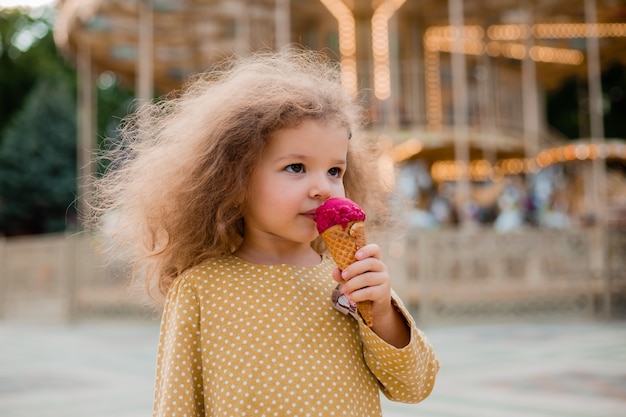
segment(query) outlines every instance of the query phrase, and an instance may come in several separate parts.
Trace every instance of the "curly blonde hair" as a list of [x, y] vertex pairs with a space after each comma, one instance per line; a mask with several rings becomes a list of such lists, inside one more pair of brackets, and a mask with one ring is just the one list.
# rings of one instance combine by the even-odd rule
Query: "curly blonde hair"
[[[336, 64], [318, 52], [289, 50], [280, 52], [262, 52], [243, 58], [235, 58], [193, 79], [180, 93], [141, 107], [122, 124], [120, 142], [102, 157], [110, 163], [104, 175], [94, 181], [91, 215], [100, 229], [105, 228], [102, 213], [113, 213], [116, 221], [107, 223], [112, 240], [126, 249], [122, 252], [131, 258], [135, 277], [141, 275], [151, 296], [162, 299], [177, 276], [187, 269], [211, 257], [232, 253], [242, 241], [243, 221], [240, 205], [245, 199], [250, 174], [254, 169], [269, 136], [279, 129], [296, 126], [304, 120], [337, 121], [351, 132], [344, 183], [346, 195], [368, 210], [369, 203], [382, 201], [372, 194], [378, 190], [375, 145], [361, 135], [362, 109], [341, 86]], [[318, 239], [312, 245], [318, 250], [322, 250]]]

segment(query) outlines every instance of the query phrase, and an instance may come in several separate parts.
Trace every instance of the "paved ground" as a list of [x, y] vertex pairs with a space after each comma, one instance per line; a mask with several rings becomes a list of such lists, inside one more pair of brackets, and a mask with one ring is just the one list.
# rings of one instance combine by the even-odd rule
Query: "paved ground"
[[[483, 325], [435, 327], [425, 329], [440, 356], [442, 368], [433, 394], [420, 405], [394, 404], [383, 400], [385, 417], [626, 417], [626, 322], [608, 323]], [[155, 353], [158, 328], [156, 324], [116, 322], [82, 324], [71, 326], [0, 321], [0, 417], [150, 417]]]

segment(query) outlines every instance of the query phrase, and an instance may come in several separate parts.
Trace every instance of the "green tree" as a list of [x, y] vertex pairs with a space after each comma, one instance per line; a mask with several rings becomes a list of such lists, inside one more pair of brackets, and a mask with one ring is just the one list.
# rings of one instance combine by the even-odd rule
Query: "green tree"
[[73, 205], [76, 192], [76, 145], [75, 96], [65, 80], [42, 80], [29, 96], [24, 107], [18, 114], [6, 132], [0, 151], [0, 231], [9, 236], [15, 235], [57, 232], [66, 230], [67, 225], [75, 224], [76, 211]]
[[0, 9], [0, 105], [0, 234], [13, 235], [63, 231], [66, 227], [66, 220], [76, 217], [71, 207], [76, 187], [75, 182], [75, 144], [76, 130], [75, 75], [73, 70], [58, 53], [53, 40], [51, 24], [54, 10], [49, 8], [25, 12], [19, 9]]
[[[54, 9], [26, 12], [14, 9], [0, 9], [0, 235], [14, 235], [59, 232], [76, 227], [76, 210], [74, 204], [76, 193], [76, 71], [59, 53], [54, 43], [51, 25]], [[131, 109], [132, 91], [121, 87], [113, 74], [105, 73], [99, 79], [97, 137], [115, 136], [118, 122]]]
[[0, 9], [0, 133], [5, 128], [20, 109], [42, 74], [56, 73], [60, 71], [71, 72], [59, 57], [55, 48], [51, 31], [51, 10], [46, 11], [40, 10], [34, 17], [20, 9]]

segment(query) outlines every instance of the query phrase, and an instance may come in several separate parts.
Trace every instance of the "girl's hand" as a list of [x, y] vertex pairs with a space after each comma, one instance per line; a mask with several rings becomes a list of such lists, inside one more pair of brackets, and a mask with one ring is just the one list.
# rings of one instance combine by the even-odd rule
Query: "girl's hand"
[[405, 320], [392, 304], [390, 278], [386, 265], [381, 261], [381, 250], [377, 244], [368, 244], [355, 253], [356, 261], [342, 271], [336, 269], [333, 273], [333, 278], [342, 285], [341, 289], [351, 302], [372, 301], [372, 311], [373, 325], [372, 330], [389, 343], [397, 347], [405, 347], [409, 342], [410, 336], [409, 329]]
[[368, 244], [355, 253], [356, 261], [343, 271], [335, 270], [332, 277], [338, 282], [342, 284], [342, 292], [354, 303], [369, 300], [373, 301], [372, 308], [373, 318], [375, 319], [382, 315], [388, 314], [392, 307], [391, 302], [390, 279], [386, 265], [381, 261], [380, 248], [375, 244]]

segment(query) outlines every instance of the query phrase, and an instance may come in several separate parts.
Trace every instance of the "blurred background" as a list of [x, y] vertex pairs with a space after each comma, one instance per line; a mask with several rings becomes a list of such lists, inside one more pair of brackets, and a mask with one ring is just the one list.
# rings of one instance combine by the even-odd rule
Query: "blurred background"
[[[423, 407], [386, 404], [386, 415], [479, 416], [619, 416], [626, 405], [626, 0], [42, 0], [33, 2], [0, 0], [0, 341], [0, 416], [110, 415], [149, 415], [154, 355], [159, 317], [128, 286], [128, 266], [102, 256], [103, 237], [85, 233], [78, 217], [87, 177], [98, 172], [91, 158], [106, 138], [116, 138], [119, 121], [139, 104], [177, 90], [191, 76], [233, 54], [298, 45], [326, 52], [341, 68], [343, 85], [364, 104], [368, 118], [366, 132], [381, 143], [380, 172], [388, 185], [401, 191], [402, 201], [394, 201], [403, 230], [378, 233], [397, 290], [443, 358], [442, 380]], [[63, 408], [60, 404], [76, 398], [76, 388], [89, 382], [110, 394], [97, 402], [86, 388], [91, 408]], [[45, 398], [36, 408], [26, 406], [35, 396]]]

